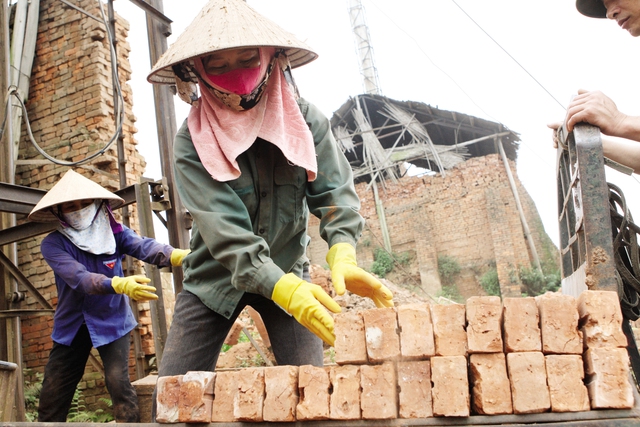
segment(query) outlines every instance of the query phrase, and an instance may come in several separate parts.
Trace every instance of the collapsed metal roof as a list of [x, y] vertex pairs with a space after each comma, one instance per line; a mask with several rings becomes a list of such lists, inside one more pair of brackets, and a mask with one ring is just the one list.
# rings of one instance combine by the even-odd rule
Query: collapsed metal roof
[[335, 111], [331, 119], [332, 130], [343, 150], [353, 169], [356, 182], [370, 181], [374, 175], [377, 180], [397, 178], [406, 169], [401, 167], [405, 162], [429, 171], [445, 174], [446, 170], [471, 157], [478, 157], [499, 152], [494, 141], [500, 139], [508, 158], [515, 162], [520, 139], [519, 134], [508, 129], [504, 125], [453, 111], [441, 110], [421, 102], [394, 100], [381, 95], [365, 94], [351, 98]]

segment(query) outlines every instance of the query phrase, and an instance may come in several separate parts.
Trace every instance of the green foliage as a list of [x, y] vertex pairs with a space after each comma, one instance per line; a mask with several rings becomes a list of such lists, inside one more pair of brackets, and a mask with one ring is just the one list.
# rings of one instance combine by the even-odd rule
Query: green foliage
[[371, 266], [371, 272], [375, 274], [380, 277], [384, 278], [387, 274], [393, 270], [394, 262], [392, 255], [388, 253], [385, 249], [381, 248], [377, 248], [374, 252], [374, 262]]
[[254, 367], [264, 366], [267, 364], [264, 360], [261, 355], [257, 354], [252, 357], [236, 357], [237, 367], [241, 368]]
[[[107, 423], [113, 421], [114, 419], [113, 415], [101, 409], [98, 409], [94, 411], [87, 410], [85, 404], [84, 395], [80, 389], [76, 389], [67, 418], [67, 422], [92, 423]], [[112, 403], [110, 399], [101, 398], [100, 401], [104, 402], [107, 406], [111, 407]]]
[[411, 256], [409, 252], [405, 252], [398, 254], [394, 254], [393, 256], [396, 262], [405, 267], [409, 265], [411, 261]]
[[[39, 403], [39, 398], [42, 387], [43, 374], [39, 372], [34, 372], [25, 368], [24, 373], [25, 381], [24, 386], [25, 417], [27, 422], [37, 422], [37, 411]], [[33, 376], [35, 377], [35, 381], [31, 381], [26, 378]]]
[[332, 363], [335, 363], [335, 348], [333, 347], [329, 347], [328, 349], [324, 350], [324, 360], [328, 360]]
[[544, 293], [548, 291], [554, 292], [558, 290], [560, 286], [560, 274], [556, 271], [546, 273], [535, 268], [527, 267], [521, 267], [519, 271], [519, 275], [522, 285], [522, 293], [529, 296], [536, 296]]
[[[97, 409], [94, 411], [89, 411], [85, 405], [84, 396], [80, 389], [76, 389], [71, 402], [71, 407], [67, 416], [67, 423], [107, 423], [113, 421], [114, 419], [112, 414], [101, 409]], [[113, 404], [110, 399], [100, 398], [100, 401], [104, 403], [110, 408]]]
[[[67, 422], [78, 422], [109, 423], [115, 419], [112, 414], [101, 409], [94, 411], [87, 410], [82, 390], [76, 389], [73, 398], [72, 403], [67, 418]], [[24, 386], [25, 416], [27, 422], [36, 422], [40, 395], [42, 388], [43, 374], [39, 372], [34, 372], [30, 370], [25, 370], [24, 375], [25, 379]], [[99, 401], [103, 402], [107, 407], [112, 408], [112, 403], [111, 399], [105, 398], [100, 398]], [[35, 377], [35, 381], [28, 380], [27, 377]]]
[[456, 259], [450, 256], [446, 255], [439, 255], [438, 258], [438, 271], [443, 288], [453, 286], [455, 282], [456, 276], [460, 273], [461, 269], [460, 265]]
[[452, 285], [448, 286], [447, 285], [443, 285], [440, 291], [437, 292], [436, 297], [443, 297], [455, 302], [459, 303], [463, 303], [464, 299], [460, 293], [456, 285]]
[[248, 336], [243, 332], [239, 335], [238, 339], [238, 343], [248, 342], [250, 341]]
[[[238, 343], [247, 342], [249, 342], [249, 339], [244, 332], [241, 332], [238, 338]], [[224, 344], [223, 345], [221, 349], [221, 353], [225, 353], [226, 352], [231, 348], [232, 348], [232, 345]]]
[[405, 252], [400, 254], [390, 253], [383, 248], [379, 247], [374, 250], [374, 262], [371, 266], [371, 272], [376, 275], [383, 278], [390, 272], [393, 271], [395, 264], [406, 266], [411, 262], [411, 256], [409, 252]]
[[495, 266], [491, 266], [480, 278], [479, 281], [480, 285], [489, 296], [501, 296], [500, 285], [497, 270]]

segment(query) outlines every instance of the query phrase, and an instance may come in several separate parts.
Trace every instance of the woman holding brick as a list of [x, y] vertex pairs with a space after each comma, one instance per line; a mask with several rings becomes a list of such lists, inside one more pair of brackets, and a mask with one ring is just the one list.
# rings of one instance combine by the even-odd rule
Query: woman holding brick
[[183, 291], [177, 296], [174, 318], [159, 369], [160, 376], [185, 374], [188, 370], [213, 370], [226, 335], [243, 308], [249, 304], [260, 313], [267, 329], [277, 363], [281, 365], [323, 365], [323, 341], [330, 345], [334, 343], [333, 320], [329, 312], [340, 312], [340, 307], [320, 286], [309, 283], [308, 262], [305, 252], [308, 243], [307, 226], [309, 212], [320, 218], [320, 233], [330, 246], [327, 257], [336, 291], [339, 295], [347, 290], [372, 299], [380, 307], [393, 305], [391, 292], [374, 277], [357, 266], [354, 250], [365, 220], [358, 214], [359, 200], [355, 192], [350, 167], [331, 133], [329, 121], [315, 106], [299, 96], [290, 69], [306, 64], [318, 57], [305, 44], [253, 10], [243, 0], [211, 0], [191, 24], [155, 65], [147, 79], [152, 83], [175, 84], [181, 98], [192, 105], [189, 115], [175, 137], [174, 149], [177, 190], [194, 220], [191, 241], [192, 254], [185, 260]]

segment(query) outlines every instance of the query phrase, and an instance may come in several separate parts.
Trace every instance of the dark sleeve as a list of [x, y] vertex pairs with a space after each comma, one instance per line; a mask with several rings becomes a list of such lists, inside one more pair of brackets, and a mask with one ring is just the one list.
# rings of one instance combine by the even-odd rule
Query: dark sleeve
[[316, 151], [318, 162], [318, 170], [317, 179], [308, 185], [307, 201], [311, 213], [320, 219], [319, 231], [322, 238], [327, 242], [330, 247], [337, 243], [349, 243], [355, 246], [357, 241], [360, 237], [365, 221], [359, 213], [360, 202], [354, 187], [352, 170], [346, 158], [340, 149], [331, 131], [330, 121], [316, 107], [301, 98], [299, 102], [306, 121], [311, 129], [316, 146]]

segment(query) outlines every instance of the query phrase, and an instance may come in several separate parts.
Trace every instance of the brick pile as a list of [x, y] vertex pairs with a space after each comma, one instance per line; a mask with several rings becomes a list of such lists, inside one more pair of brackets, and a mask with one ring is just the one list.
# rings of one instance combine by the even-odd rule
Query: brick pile
[[[445, 255], [456, 259], [462, 269], [455, 279], [457, 289], [464, 298], [485, 294], [478, 280], [492, 265], [497, 269], [502, 297], [518, 297], [522, 294], [518, 270], [521, 266], [529, 267], [532, 259], [522, 228], [521, 219], [503, 162], [499, 154], [471, 158], [447, 171], [445, 176], [440, 174], [430, 177], [405, 176], [396, 182], [386, 181], [379, 192], [380, 203], [376, 203], [370, 186], [367, 182], [355, 184], [361, 203], [360, 214], [365, 218], [366, 224], [357, 248], [358, 265], [370, 271], [376, 249], [385, 246], [379, 215], [380, 207], [384, 207], [384, 217], [392, 252], [396, 254], [408, 254], [411, 258], [411, 266], [402, 266], [428, 294], [435, 295], [441, 290], [442, 282], [439, 276], [438, 257]], [[515, 162], [509, 161], [524, 213], [541, 262], [549, 266], [558, 266], [559, 255], [555, 246], [545, 231], [535, 205], [518, 178]], [[326, 265], [327, 244], [319, 234], [319, 219], [311, 215], [309, 225], [310, 244], [307, 253], [312, 263]], [[402, 282], [410, 283], [404, 274]]]
[[431, 305], [424, 303], [343, 313], [336, 316], [335, 365], [322, 367], [306, 366], [258, 367], [218, 372], [190, 372], [185, 375], [159, 378], [157, 421], [162, 423], [197, 422], [345, 420], [445, 417], [466, 417], [472, 415], [526, 414], [546, 412], [575, 412], [606, 408], [625, 409], [633, 407], [634, 398], [617, 293], [604, 291], [586, 291], [577, 298], [557, 293], [525, 298], [471, 297], [465, 305]]

